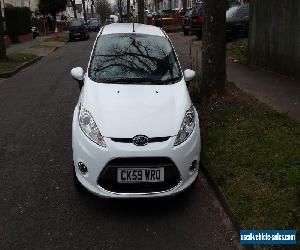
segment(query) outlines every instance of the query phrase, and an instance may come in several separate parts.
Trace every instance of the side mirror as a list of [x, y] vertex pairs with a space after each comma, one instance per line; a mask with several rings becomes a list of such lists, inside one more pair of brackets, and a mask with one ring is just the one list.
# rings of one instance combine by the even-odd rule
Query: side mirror
[[78, 81], [80, 91], [82, 89], [84, 81], [83, 82], [84, 76], [84, 70], [80, 67], [75, 67], [77, 68], [73, 68], [71, 71], [71, 75], [74, 79]]
[[187, 83], [192, 80], [193, 80], [194, 76], [195, 78], [196, 73], [195, 71], [188, 69], [187, 68], [184, 72], [184, 76], [185, 80]]
[[75, 67], [77, 68], [73, 68], [71, 71], [71, 75], [75, 80], [82, 81], [84, 76], [84, 70], [80, 67]]

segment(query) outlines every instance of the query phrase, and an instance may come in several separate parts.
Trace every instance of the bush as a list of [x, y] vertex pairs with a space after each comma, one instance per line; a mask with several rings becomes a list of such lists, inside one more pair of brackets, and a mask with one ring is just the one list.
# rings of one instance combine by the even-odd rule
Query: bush
[[19, 34], [20, 35], [27, 34], [31, 32], [31, 12], [29, 8], [27, 7], [8, 7], [6, 8], [5, 9], [5, 14], [7, 33], [13, 42], [17, 42]]

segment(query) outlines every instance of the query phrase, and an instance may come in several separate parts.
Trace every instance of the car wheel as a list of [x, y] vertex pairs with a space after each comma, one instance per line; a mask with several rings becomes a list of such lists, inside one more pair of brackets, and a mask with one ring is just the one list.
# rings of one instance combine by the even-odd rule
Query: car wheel
[[185, 29], [184, 30], [184, 36], [188, 36], [189, 34], [189, 30]]
[[200, 39], [202, 39], [202, 33], [197, 33], [196, 36]]

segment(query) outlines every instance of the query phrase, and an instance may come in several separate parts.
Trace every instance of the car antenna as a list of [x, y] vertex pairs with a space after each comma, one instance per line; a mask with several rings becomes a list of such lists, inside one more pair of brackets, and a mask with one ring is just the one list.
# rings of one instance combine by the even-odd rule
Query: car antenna
[[[134, 7], [132, 4], [131, 9], [132, 22], [133, 26], [133, 32], [135, 32], [134, 22], [135, 16], [135, 12], [134, 14], [135, 10], [134, 12]], [[135, 5], [135, 2], [134, 3]]]

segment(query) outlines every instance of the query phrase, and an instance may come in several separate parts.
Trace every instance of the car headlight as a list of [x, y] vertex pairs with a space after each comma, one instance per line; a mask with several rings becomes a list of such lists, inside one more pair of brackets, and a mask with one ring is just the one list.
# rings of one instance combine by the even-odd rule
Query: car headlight
[[187, 139], [192, 133], [194, 129], [195, 125], [195, 113], [194, 108], [192, 105], [189, 110], [186, 112], [185, 116], [181, 125], [181, 127], [176, 137], [174, 144], [174, 146], [178, 146], [179, 145]]
[[92, 141], [99, 145], [99, 146], [106, 147], [105, 140], [104, 142], [104, 138], [101, 134], [97, 126], [97, 125], [89, 111], [86, 109], [81, 107], [79, 111], [79, 123], [80, 127], [86, 136]]

